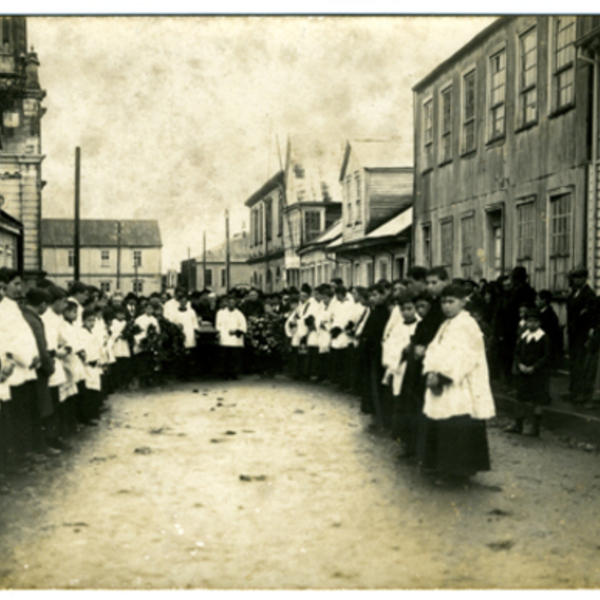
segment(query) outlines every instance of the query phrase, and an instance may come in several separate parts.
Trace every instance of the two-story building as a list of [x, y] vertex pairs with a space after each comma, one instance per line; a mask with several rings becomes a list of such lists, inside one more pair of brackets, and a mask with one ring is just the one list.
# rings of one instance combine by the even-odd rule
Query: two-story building
[[[80, 224], [80, 280], [84, 283], [95, 286], [110, 295], [118, 290], [125, 294], [131, 292], [146, 296], [154, 292], [160, 292], [162, 287], [162, 245], [158, 221], [152, 220], [107, 220], [81, 219]], [[41, 225], [41, 235], [43, 266], [48, 278], [63, 287], [69, 287], [74, 280], [75, 251], [74, 246], [74, 221], [69, 219], [43, 219]]]
[[317, 286], [323, 283], [330, 283], [332, 278], [340, 276], [335, 253], [328, 247], [333, 243], [340, 239], [342, 235], [342, 222], [341, 218], [315, 239], [305, 244], [297, 250], [300, 260], [300, 275], [302, 283], [307, 283], [312, 286]]
[[8, 214], [23, 225], [23, 236], [22, 261], [17, 266], [27, 280], [35, 280], [40, 274], [41, 263], [40, 228], [43, 183], [41, 169], [43, 158], [41, 144], [41, 119], [45, 111], [41, 103], [46, 94], [41, 88], [38, 77], [39, 60], [36, 53], [29, 50], [27, 38], [27, 25], [25, 17], [11, 16], [1, 16], [0, 21], [0, 203]]
[[578, 18], [565, 16], [512, 16], [499, 18], [414, 86], [415, 201], [414, 216], [415, 263], [425, 265], [444, 265], [454, 277], [494, 279], [519, 264], [527, 268], [532, 285], [539, 289], [547, 288], [559, 295], [566, 293], [570, 268], [588, 262], [587, 235], [588, 166], [591, 152], [590, 117], [590, 63], [578, 59], [575, 44]]
[[23, 228], [22, 224], [7, 213], [0, 209], [0, 267], [7, 267], [13, 269], [19, 270], [22, 264], [23, 244]]
[[[227, 278], [226, 273], [227, 263], [226, 256], [227, 250], [225, 241], [218, 245], [206, 250], [205, 254], [181, 262], [181, 271], [180, 284], [191, 291], [207, 289], [218, 295], [227, 294]], [[248, 262], [250, 254], [249, 249], [249, 235], [243, 231], [233, 235], [229, 241], [229, 265], [230, 289], [239, 286], [250, 286], [252, 277], [253, 268]]]
[[337, 263], [336, 272], [347, 285], [359, 285], [368, 286], [381, 279], [392, 280], [404, 277], [409, 264], [410, 254], [413, 193], [413, 167], [401, 165], [402, 146], [399, 142], [391, 140], [354, 140], [346, 143], [339, 179], [342, 188], [343, 208], [340, 237], [328, 246], [329, 251], [335, 253]]

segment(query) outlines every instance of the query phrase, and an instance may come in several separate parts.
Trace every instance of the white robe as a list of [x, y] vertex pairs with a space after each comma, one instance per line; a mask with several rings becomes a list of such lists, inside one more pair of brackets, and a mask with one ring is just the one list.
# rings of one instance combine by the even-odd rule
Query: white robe
[[452, 383], [443, 387], [442, 394], [436, 395], [427, 387], [423, 414], [432, 419], [437, 420], [447, 419], [456, 416], [468, 415], [476, 419], [488, 419], [495, 415], [494, 400], [490, 389], [488, 369], [483, 336], [478, 324], [467, 312], [462, 311], [452, 319], [447, 319], [441, 326], [426, 352], [423, 365], [423, 373], [439, 373], [451, 379]]
[[154, 326], [158, 334], [160, 331], [160, 327], [155, 317], [150, 315], [142, 314], [135, 319], [135, 324], [139, 326], [142, 331], [134, 336], [134, 354], [138, 354], [142, 352], [141, 343], [147, 337], [150, 326]]
[[317, 326], [318, 328], [318, 341], [319, 353], [330, 353], [331, 338], [330, 331], [333, 315], [331, 308], [331, 301], [327, 307], [324, 303], [321, 309]]
[[331, 345], [331, 349], [343, 349], [349, 346], [350, 339], [345, 331], [348, 324], [352, 319], [356, 306], [354, 302], [347, 300], [343, 302], [337, 301], [333, 308], [333, 316], [331, 329], [338, 327], [343, 331], [335, 338], [332, 338]]
[[388, 344], [387, 355], [387, 360], [388, 364], [384, 364], [385, 369], [383, 384], [391, 384], [393, 396], [399, 396], [407, 365], [406, 361], [402, 361], [402, 352], [410, 343], [413, 334], [419, 321], [418, 316], [414, 323], [406, 324], [401, 318], [401, 328], [396, 322], [396, 327], [391, 334], [393, 336], [393, 343]]
[[[83, 327], [79, 333], [82, 344], [82, 349], [84, 350], [86, 357], [84, 365], [85, 379], [86, 388], [92, 390], [101, 391], [101, 379], [102, 369], [100, 365], [102, 350], [101, 344], [97, 336]], [[89, 363], [97, 363], [94, 365]]]
[[66, 378], [65, 382], [59, 386], [59, 397], [61, 402], [78, 393], [77, 382], [85, 380], [85, 372], [82, 360], [77, 354], [82, 348], [81, 338], [79, 334], [82, 328], [70, 323], [63, 319], [59, 332], [59, 345], [71, 347], [71, 351], [63, 361]]
[[[60, 342], [60, 332], [64, 321], [62, 317], [54, 312], [52, 308], [48, 308], [41, 317], [44, 324], [45, 335], [47, 343], [47, 350], [56, 352], [63, 348]], [[54, 372], [50, 377], [48, 381], [49, 387], [57, 387], [64, 383], [66, 379], [63, 360], [55, 356], [54, 363]]]
[[299, 347], [300, 343], [301, 336], [302, 330], [299, 326], [301, 305], [298, 305], [288, 316], [286, 320], [285, 327], [285, 333], [288, 338], [290, 338], [291, 347], [295, 348]]
[[129, 344], [121, 335], [127, 325], [127, 320], [112, 319], [110, 328], [111, 332], [110, 337], [110, 343], [112, 348], [112, 352], [115, 358], [129, 358], [131, 355]]
[[188, 302], [185, 312], [178, 308], [176, 312], [173, 312], [171, 318], [168, 320], [177, 325], [181, 325], [182, 327], [185, 338], [185, 348], [189, 349], [196, 347], [196, 332], [199, 328], [198, 323], [198, 318], [195, 312]]
[[229, 333], [237, 330], [241, 330], [245, 333], [247, 329], [246, 319], [241, 311], [237, 309], [230, 311], [227, 307], [218, 311], [216, 318], [215, 327], [219, 333], [219, 345], [227, 347], [233, 347], [244, 348], [244, 336], [238, 337]]

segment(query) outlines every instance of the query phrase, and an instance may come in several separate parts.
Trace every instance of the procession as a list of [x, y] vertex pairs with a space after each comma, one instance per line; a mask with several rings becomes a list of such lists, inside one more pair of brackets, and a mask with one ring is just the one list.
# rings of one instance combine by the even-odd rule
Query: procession
[[[1, 16], [0, 83], [0, 589], [568, 589], [597, 587], [600, 402], [600, 70], [600, 17], [574, 16], [303, 18], [128, 17], [124, 19]], [[443, 35], [452, 26], [457, 34], [415, 63], [411, 48], [427, 48], [422, 31]], [[79, 56], [60, 53], [55, 38], [69, 39], [92, 77], [72, 76]], [[293, 72], [307, 97], [283, 93]], [[388, 54], [402, 46], [400, 84]], [[78, 95], [90, 98], [87, 110], [65, 110]], [[352, 40], [358, 51], [340, 53], [343, 39]], [[145, 38], [156, 39], [156, 53], [143, 50]], [[320, 54], [341, 60], [315, 67]], [[99, 62], [94, 46], [111, 58]]]

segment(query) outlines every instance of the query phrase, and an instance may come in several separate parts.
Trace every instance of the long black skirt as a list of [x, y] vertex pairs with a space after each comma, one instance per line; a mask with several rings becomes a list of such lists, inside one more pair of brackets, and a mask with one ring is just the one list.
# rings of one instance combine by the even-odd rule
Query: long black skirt
[[464, 415], [442, 420], [433, 420], [423, 415], [420, 423], [418, 449], [418, 460], [422, 468], [428, 470], [433, 470], [441, 474], [456, 475], [472, 475], [477, 472], [490, 470], [490, 460], [485, 421], [475, 419]]

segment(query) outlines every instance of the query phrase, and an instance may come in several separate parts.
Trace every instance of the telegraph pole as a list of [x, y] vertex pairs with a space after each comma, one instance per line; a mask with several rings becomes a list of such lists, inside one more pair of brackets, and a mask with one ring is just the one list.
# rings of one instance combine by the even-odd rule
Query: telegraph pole
[[226, 275], [226, 282], [225, 280], [226, 287], [226, 291], [229, 291], [230, 287], [230, 255], [229, 232], [229, 213], [227, 208], [225, 214], [225, 219], [226, 241], [226, 267], [225, 271]]
[[192, 285], [192, 275], [191, 254], [191, 249], [189, 246], [187, 249], [188, 258], [187, 263], [187, 283], [188, 291], [191, 291]]
[[80, 281], [80, 147], [76, 147], [75, 154], [75, 185], [74, 228], [74, 281]]
[[117, 268], [116, 289], [120, 291], [121, 260], [121, 222], [117, 221], [116, 229], [117, 237]]
[[206, 230], [204, 230], [203, 233], [203, 270], [202, 283], [203, 289], [206, 289], [206, 283], [205, 279], [206, 273]]

